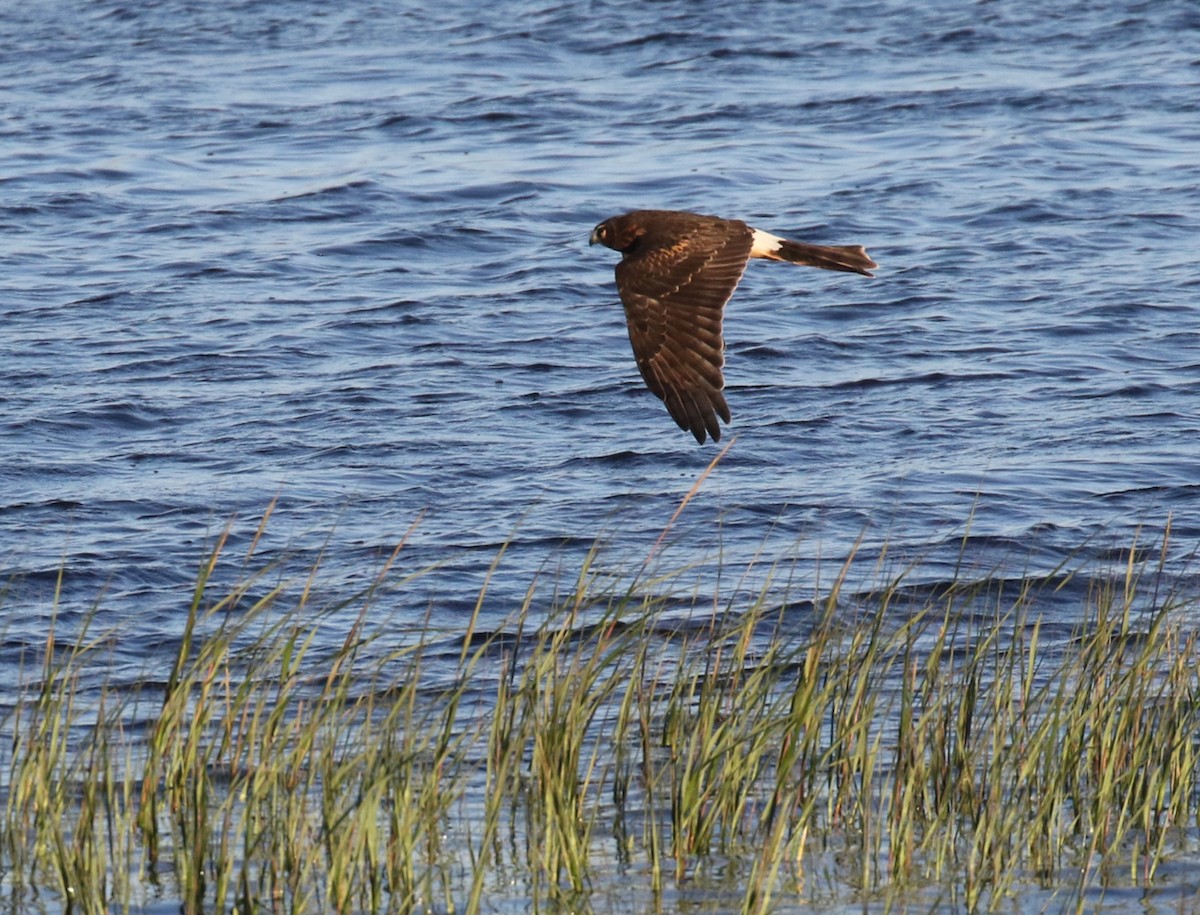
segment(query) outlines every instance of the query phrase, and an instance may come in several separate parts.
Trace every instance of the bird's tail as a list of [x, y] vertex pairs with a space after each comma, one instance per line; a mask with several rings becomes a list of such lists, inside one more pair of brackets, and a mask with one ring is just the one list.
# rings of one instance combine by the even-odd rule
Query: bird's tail
[[830, 270], [858, 273], [867, 276], [873, 276], [869, 270], [878, 266], [867, 254], [864, 247], [860, 245], [842, 246], [825, 246], [780, 239], [780, 243], [775, 249], [762, 255], [773, 259]]

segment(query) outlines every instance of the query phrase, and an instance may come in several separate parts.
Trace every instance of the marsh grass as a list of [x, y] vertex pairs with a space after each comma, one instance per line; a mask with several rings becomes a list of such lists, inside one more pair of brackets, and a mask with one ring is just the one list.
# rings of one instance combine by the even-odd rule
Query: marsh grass
[[[845, 901], [902, 907], [915, 898], [986, 910], [1033, 886], [1069, 909], [1107, 885], [1153, 887], [1162, 862], [1197, 857], [1200, 686], [1192, 602], [1166, 589], [1161, 562], [1133, 545], [1123, 566], [1093, 576], [1071, 636], [1048, 639], [1038, 603], [1076, 572], [1012, 581], [987, 578], [918, 590], [897, 573], [868, 593], [844, 594], [854, 556], [811, 601], [780, 600], [781, 565], [756, 589], [741, 583], [678, 612], [690, 570], [663, 571], [661, 554], [626, 578], [601, 572], [593, 549], [572, 581], [534, 582], [504, 625], [484, 627], [482, 592], [464, 633], [375, 619], [411, 579], [402, 543], [361, 591], [319, 608], [312, 605], [317, 566], [303, 582], [280, 581], [269, 563], [254, 571], [265, 516], [242, 559], [227, 563], [223, 535], [202, 564], [170, 672], [139, 688], [80, 688], [103, 665], [110, 634], [91, 636], [96, 612], [65, 647], [53, 627], [3, 721], [1, 885], [9, 909], [126, 910], [166, 896], [188, 911], [474, 912], [509, 907], [595, 909], [617, 895], [622, 909], [669, 910], [684, 887], [745, 912], [812, 910]], [[353, 618], [336, 651], [318, 632]], [[214, 588], [222, 563], [238, 571], [233, 584]]]

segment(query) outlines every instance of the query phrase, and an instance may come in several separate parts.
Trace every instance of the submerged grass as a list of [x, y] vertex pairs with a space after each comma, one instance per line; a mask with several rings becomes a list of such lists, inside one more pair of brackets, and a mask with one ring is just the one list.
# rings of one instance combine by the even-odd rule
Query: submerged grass
[[[403, 542], [367, 587], [331, 608], [313, 609], [311, 583], [267, 585], [270, 566], [251, 573], [264, 517], [233, 585], [213, 593], [227, 542], [222, 536], [202, 566], [172, 668], [163, 681], [134, 688], [80, 688], [104, 661], [106, 638], [89, 639], [87, 626], [64, 648], [52, 628], [3, 720], [0, 890], [9, 909], [130, 910], [165, 896], [189, 912], [466, 912], [532, 908], [673, 910], [685, 888], [724, 911], [816, 911], [832, 903], [995, 909], [1033, 887], [1068, 910], [1108, 886], [1153, 887], [1162, 862], [1196, 859], [1200, 808], [1200, 677], [1190, 601], [1162, 591], [1162, 569], [1132, 546], [1123, 571], [1095, 579], [1068, 638], [1047, 639], [1037, 608], [1046, 580], [964, 582], [921, 593], [897, 576], [866, 596], [842, 594], [853, 556], [824, 594], [802, 605], [779, 601], [776, 576], [753, 592], [744, 584], [672, 625], [685, 569], [663, 576], [645, 568], [624, 585], [596, 570], [594, 550], [548, 603], [536, 581], [504, 627], [483, 628], [482, 593], [466, 632], [451, 637], [430, 624], [402, 638], [372, 614], [404, 581]], [[356, 618], [338, 651], [318, 650], [318, 633], [333, 618]]]

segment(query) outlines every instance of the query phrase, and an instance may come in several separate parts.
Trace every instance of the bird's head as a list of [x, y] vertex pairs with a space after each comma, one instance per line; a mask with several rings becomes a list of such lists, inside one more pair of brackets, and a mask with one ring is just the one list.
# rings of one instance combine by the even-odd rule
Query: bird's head
[[614, 235], [612, 223], [614, 219], [609, 219], [597, 225], [592, 232], [589, 241], [589, 245], [593, 245], [599, 243], [613, 248], [611, 241]]
[[644, 231], [633, 221], [626, 216], [614, 216], [595, 226], [591, 234], [589, 244], [599, 243], [618, 251], [626, 251]]

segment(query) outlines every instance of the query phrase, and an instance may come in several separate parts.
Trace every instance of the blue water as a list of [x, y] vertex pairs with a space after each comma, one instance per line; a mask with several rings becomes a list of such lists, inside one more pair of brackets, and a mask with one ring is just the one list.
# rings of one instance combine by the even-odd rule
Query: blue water
[[730, 450], [674, 525], [661, 562], [699, 566], [683, 585], [707, 605], [752, 558], [795, 563], [791, 588], [811, 597], [861, 537], [865, 579], [885, 543], [887, 568], [928, 583], [964, 574], [1047, 572], [1064, 562], [1115, 563], [1119, 547], [1158, 541], [1170, 518], [1169, 568], [1184, 577], [1200, 533], [1200, 271], [1200, 8], [1188, 0], [1129, 3], [757, 3], [742, 10], [712, 2], [316, 3], [58, 2], [5, 4], [0, 41], [0, 573], [5, 577], [0, 672], [8, 683], [44, 639], [61, 571], [60, 626], [96, 607], [100, 627], [113, 630], [115, 678], [166, 665], [203, 554], [232, 517], [231, 578], [267, 504], [279, 500], [255, 560], [300, 573], [322, 555], [318, 589], [330, 601], [364, 584], [415, 523], [397, 569], [437, 568], [382, 600], [394, 618], [460, 629], [500, 545], [511, 541], [484, 607], [497, 626], [540, 574], [568, 578], [597, 537], [606, 570], [636, 569], [719, 447], [698, 447], [640, 384], [613, 284], [614, 252], [586, 245], [592, 225], [627, 208], [664, 207], [716, 213], [811, 242], [865, 245], [881, 266], [875, 279], [754, 262], [726, 313]]

